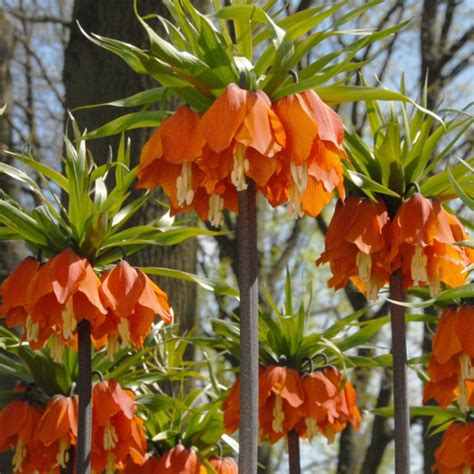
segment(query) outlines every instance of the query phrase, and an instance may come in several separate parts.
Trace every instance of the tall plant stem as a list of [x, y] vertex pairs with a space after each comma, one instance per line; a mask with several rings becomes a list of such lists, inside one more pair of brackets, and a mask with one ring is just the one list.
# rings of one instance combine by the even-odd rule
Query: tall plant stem
[[78, 353], [79, 363], [78, 386], [79, 403], [77, 448], [76, 457], [76, 474], [90, 474], [91, 437], [92, 421], [92, 404], [91, 397], [92, 385], [91, 338], [90, 321], [83, 320], [78, 325]]
[[288, 433], [288, 444], [289, 466], [289, 474], [301, 474], [300, 457], [300, 452], [299, 435], [296, 430], [293, 430]]
[[[409, 436], [410, 430], [409, 405], [408, 406], [406, 367], [407, 360], [406, 337], [405, 307], [390, 302], [392, 340], [393, 368], [394, 416], [395, 426], [394, 434], [395, 440], [395, 474], [410, 474], [410, 469]], [[405, 294], [403, 286], [403, 278], [400, 268], [390, 276], [390, 296], [393, 301], [405, 301]]]
[[239, 192], [239, 210], [238, 233], [240, 305], [240, 422], [239, 439], [240, 443], [239, 474], [255, 474], [257, 470], [258, 446], [258, 269], [256, 211], [256, 190], [254, 181], [248, 180], [248, 186], [247, 190]]

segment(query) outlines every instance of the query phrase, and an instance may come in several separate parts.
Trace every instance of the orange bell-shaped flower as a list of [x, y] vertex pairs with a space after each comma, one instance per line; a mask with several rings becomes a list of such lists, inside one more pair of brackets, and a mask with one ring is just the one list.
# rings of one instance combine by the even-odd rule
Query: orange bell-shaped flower
[[350, 197], [343, 202], [338, 202], [332, 219], [329, 225], [325, 240], [325, 249], [321, 257], [315, 262], [319, 265], [329, 261], [333, 277], [328, 281], [329, 287], [342, 288], [351, 280], [371, 301], [377, 297], [378, 290], [388, 282], [390, 270], [390, 266], [387, 262], [389, 229], [389, 219], [387, 209], [382, 201], [374, 202], [364, 197]]
[[223, 424], [225, 429], [227, 433], [233, 433], [239, 428], [240, 424], [240, 380], [238, 377], [237, 379], [231, 388], [223, 402], [222, 407], [223, 412], [224, 416]]
[[424, 403], [433, 397], [441, 407], [445, 408], [456, 400], [461, 409], [466, 410], [474, 407], [474, 307], [469, 304], [465, 304], [457, 308], [446, 308], [441, 315], [438, 328], [433, 339], [432, 348], [432, 354], [429, 361], [428, 372], [430, 380], [424, 387]]
[[[247, 189], [246, 177], [254, 180], [258, 186], [264, 186], [276, 169], [276, 162], [273, 158], [284, 146], [286, 139], [282, 124], [271, 108], [271, 102], [263, 91], [246, 91], [231, 83], [203, 115], [201, 119], [201, 130], [209, 149], [225, 157], [230, 153], [232, 157], [232, 169], [230, 177], [238, 192]], [[206, 174], [208, 167], [207, 160], [201, 159], [199, 165]]]
[[200, 116], [186, 106], [180, 106], [173, 115], [164, 120], [160, 126], [143, 148], [140, 159], [140, 164], [137, 174], [139, 180], [136, 187], [150, 189], [161, 185], [171, 202], [172, 208], [178, 210], [182, 207], [191, 205], [200, 182], [202, 174], [194, 162], [202, 155], [202, 150], [205, 143], [199, 128]]
[[101, 301], [99, 294], [100, 281], [88, 261], [79, 257], [70, 249], [66, 249], [60, 254], [50, 260], [40, 268], [29, 285], [27, 297], [27, 310], [31, 316], [34, 330], [30, 331], [32, 335], [28, 340], [34, 349], [40, 347], [41, 339], [36, 335], [41, 334], [44, 329], [53, 333], [51, 337], [51, 349], [54, 360], [61, 361], [64, 344], [73, 345], [77, 334], [77, 324], [84, 319], [89, 320], [93, 328], [103, 322], [107, 312]]
[[296, 427], [300, 436], [310, 438], [319, 433], [323, 434], [331, 444], [334, 440], [335, 435], [346, 427], [349, 421], [357, 432], [359, 428], [361, 416], [356, 404], [357, 396], [354, 388], [350, 381], [346, 381], [342, 389], [343, 374], [334, 367], [328, 367], [323, 370], [310, 373], [303, 378], [305, 401], [303, 408], [303, 417]]
[[214, 456], [209, 459], [209, 462], [217, 474], [238, 474], [238, 466], [236, 462], [233, 458], [229, 457], [220, 457]]
[[158, 474], [158, 469], [159, 457], [151, 453], [147, 453], [145, 457], [146, 458], [143, 464], [137, 464], [130, 458], [124, 463], [124, 467], [118, 470], [122, 474]]
[[135, 415], [136, 408], [134, 396], [131, 392], [122, 389], [116, 381], [108, 380], [94, 385], [92, 393], [93, 419], [91, 466], [97, 473], [105, 470], [106, 474], [111, 474], [129, 458], [136, 464], [143, 464], [146, 460], [146, 439], [142, 420]]
[[43, 454], [35, 435], [36, 428], [44, 410], [37, 405], [31, 404], [24, 400], [15, 400], [0, 411], [0, 452], [5, 452], [10, 450], [14, 451], [12, 462], [12, 472], [15, 474], [22, 472], [33, 472], [42, 469]]
[[456, 217], [447, 213], [436, 199], [426, 199], [420, 193], [416, 193], [400, 206], [392, 222], [390, 239], [391, 245], [389, 256], [392, 266], [392, 271], [402, 268], [405, 287], [410, 288], [413, 284], [423, 285], [430, 284], [433, 293], [437, 294], [440, 289], [441, 281], [452, 287], [462, 286], [465, 282], [467, 275], [463, 271], [470, 263], [474, 262], [474, 250], [454, 244], [460, 241], [468, 239], [461, 224]]
[[31, 317], [26, 309], [27, 301], [28, 288], [32, 280], [38, 271], [40, 264], [38, 260], [32, 257], [28, 257], [20, 263], [14, 271], [5, 279], [0, 287], [0, 295], [3, 301], [0, 307], [0, 318], [6, 317], [6, 325], [11, 328], [19, 326], [23, 326], [26, 339], [30, 340], [39, 337], [38, 330], [38, 326], [34, 324]]
[[259, 402], [260, 436], [262, 440], [266, 435], [272, 444], [276, 442], [294, 428], [300, 419], [302, 414], [301, 410], [304, 400], [304, 392], [299, 373], [296, 370], [285, 367], [271, 365], [261, 371], [259, 379]]
[[181, 444], [178, 444], [173, 448], [165, 452], [159, 460], [157, 464], [157, 468], [156, 473], [165, 474], [205, 474], [207, 471], [200, 461], [197, 455], [192, 449], [188, 449]]
[[432, 467], [433, 471], [439, 472], [439, 474], [452, 474], [457, 473], [461, 474], [471, 472], [474, 467], [474, 422], [470, 422], [464, 425], [459, 423], [452, 423], [444, 434], [440, 446], [435, 452], [435, 463]]
[[319, 214], [331, 198], [331, 194], [337, 187], [341, 199], [344, 199], [343, 170], [341, 159], [346, 157], [342, 144], [344, 133], [344, 129], [342, 121], [338, 114], [322, 101], [314, 91], [309, 90], [304, 92], [284, 97], [276, 101], [273, 105], [275, 111], [283, 125], [287, 136], [286, 145], [278, 158], [288, 163], [290, 172], [288, 184], [290, 188], [289, 196], [290, 202], [288, 209], [289, 215], [293, 217], [301, 216], [305, 213], [314, 217]]
[[36, 437], [44, 446], [49, 447], [56, 453], [54, 467], [58, 467], [65, 468], [69, 460], [69, 451], [70, 447], [76, 444], [77, 437], [78, 415], [78, 402], [77, 397], [65, 397], [61, 395], [55, 395], [48, 403], [36, 429]]
[[152, 323], [157, 314], [165, 322], [171, 324], [172, 320], [167, 295], [145, 274], [140, 270], [132, 267], [123, 260], [110, 270], [102, 275], [100, 293], [104, 302], [109, 311], [107, 318], [101, 326], [93, 333], [95, 338], [100, 338], [108, 334], [108, 343], [109, 354], [113, 355], [119, 347], [119, 338], [124, 348], [132, 344], [139, 348], [142, 347], [145, 338], [149, 332]]

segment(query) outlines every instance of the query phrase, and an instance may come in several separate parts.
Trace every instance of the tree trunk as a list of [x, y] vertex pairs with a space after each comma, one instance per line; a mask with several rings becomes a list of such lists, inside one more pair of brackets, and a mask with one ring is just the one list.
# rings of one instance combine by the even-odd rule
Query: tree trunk
[[[66, 104], [69, 109], [83, 105], [100, 103], [128, 96], [153, 86], [153, 81], [146, 76], [141, 76], [132, 71], [120, 58], [90, 43], [74, 24], [65, 55], [64, 78], [66, 94]], [[145, 31], [133, 14], [131, 0], [115, 0], [112, 8], [107, 0], [76, 0], [74, 4], [73, 19], [78, 21], [85, 31], [126, 41], [140, 47], [148, 48], [148, 41]], [[195, 238], [173, 248], [151, 247], [133, 257], [135, 265], [168, 267], [195, 273], [197, 244]], [[196, 287], [192, 284], [176, 280], [163, 280], [159, 281], [160, 286], [169, 293], [170, 303], [174, 309], [176, 320], [180, 325], [181, 332], [193, 328], [196, 324]], [[125, 113], [123, 109], [104, 107], [91, 110], [78, 111], [75, 115], [80, 127], [92, 130]], [[110, 144], [117, 150], [118, 137], [111, 139], [101, 139], [87, 143], [97, 163], [104, 162], [107, 158]], [[142, 147], [151, 134], [150, 129], [141, 129], [128, 133], [132, 141], [132, 160], [137, 163]], [[165, 212], [150, 200], [139, 215], [135, 223], [144, 223]], [[141, 0], [138, 6], [143, 14], [153, 12], [166, 16], [166, 9], [161, 2], [150, 0]]]
[[[13, 30], [0, 11], [0, 107], [6, 105], [11, 106], [10, 88], [11, 82], [11, 78], [9, 72], [10, 62], [13, 50]], [[0, 241], [0, 284], [5, 277], [10, 273], [20, 260], [19, 251], [19, 245], [16, 243], [4, 242]], [[8, 161], [3, 154], [3, 150], [9, 148], [11, 144], [11, 131], [8, 122], [3, 115], [0, 119], [0, 161], [4, 162]], [[9, 179], [6, 175], [0, 174], [0, 189], [12, 196], [17, 197], [19, 192], [19, 188], [13, 180]], [[12, 464], [12, 452], [0, 453], [0, 472], [10, 472]], [[0, 376], [0, 391], [11, 387], [11, 383]]]
[[[0, 108], [7, 104], [7, 109], [4, 116], [0, 118], [0, 152], [1, 162], [10, 163], [10, 159], [2, 152], [11, 147], [11, 128], [7, 119], [9, 113], [9, 109], [12, 105], [11, 96], [11, 79], [9, 71], [11, 59], [13, 52], [13, 28], [7, 21], [0, 11]], [[21, 259], [25, 257], [26, 253], [26, 248], [21, 244], [17, 242], [0, 242], [0, 283], [14, 269]], [[18, 199], [20, 194], [20, 187], [18, 183], [3, 174], [0, 174], [0, 189], [5, 192], [13, 198]]]

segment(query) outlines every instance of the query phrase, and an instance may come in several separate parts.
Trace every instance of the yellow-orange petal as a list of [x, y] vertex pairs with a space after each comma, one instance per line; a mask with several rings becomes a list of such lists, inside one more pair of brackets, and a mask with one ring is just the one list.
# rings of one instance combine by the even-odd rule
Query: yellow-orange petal
[[160, 127], [161, 131], [161, 138], [163, 150], [163, 158], [167, 161], [176, 164], [181, 164], [187, 161], [193, 161], [201, 156], [205, 141], [199, 126], [200, 120], [200, 115], [193, 111], [187, 106], [180, 106], [174, 114], [163, 121]]
[[317, 124], [312, 117], [304, 98], [298, 94], [282, 97], [273, 104], [276, 113], [283, 125], [286, 133], [286, 140], [285, 153], [288, 155], [289, 159], [297, 164], [302, 164], [306, 161], [310, 154], [313, 144], [318, 132], [318, 128]]
[[215, 152], [222, 152], [230, 146], [234, 138], [246, 115], [246, 110], [247, 92], [239, 87], [235, 84], [230, 84], [225, 90], [215, 101], [208, 110], [201, 118], [200, 127], [202, 133], [208, 146]]

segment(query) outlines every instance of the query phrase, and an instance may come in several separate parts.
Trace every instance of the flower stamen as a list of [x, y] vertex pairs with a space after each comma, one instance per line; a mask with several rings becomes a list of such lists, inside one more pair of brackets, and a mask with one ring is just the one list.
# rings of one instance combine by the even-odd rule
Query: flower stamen
[[248, 186], [246, 182], [245, 173], [248, 172], [250, 165], [249, 161], [246, 157], [245, 146], [239, 143], [236, 147], [235, 153], [233, 157], [233, 169], [231, 173], [231, 179], [232, 183], [236, 186], [237, 191], [242, 191], [246, 190]]
[[427, 267], [426, 269], [428, 259], [424, 253], [422, 247], [417, 245], [411, 262], [411, 276], [415, 284], [422, 282], [428, 282]]
[[285, 417], [284, 412], [282, 408], [282, 399], [279, 395], [275, 395], [275, 403], [272, 414], [273, 414], [272, 428], [275, 433], [283, 433], [283, 422]]
[[214, 227], [218, 227], [222, 222], [222, 217], [223, 217], [222, 213], [224, 206], [224, 199], [220, 195], [212, 194], [209, 199], [209, 209], [208, 218], [211, 223]]
[[69, 298], [66, 303], [63, 311], [61, 315], [63, 322], [63, 335], [65, 340], [72, 338], [74, 330], [76, 329], [77, 323], [74, 313], [73, 308], [73, 303], [72, 298]]
[[182, 169], [181, 175], [177, 179], [176, 183], [177, 193], [177, 198], [179, 206], [182, 207], [184, 204], [189, 205], [191, 204], [194, 198], [194, 192], [192, 188], [192, 164], [187, 162], [183, 164]]

